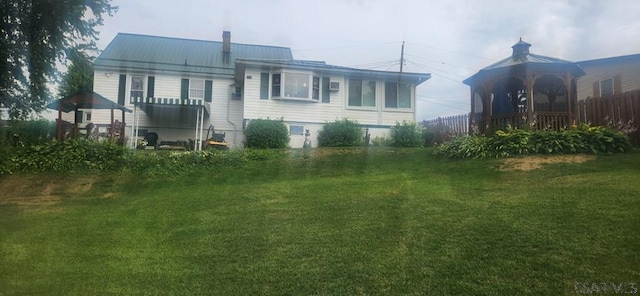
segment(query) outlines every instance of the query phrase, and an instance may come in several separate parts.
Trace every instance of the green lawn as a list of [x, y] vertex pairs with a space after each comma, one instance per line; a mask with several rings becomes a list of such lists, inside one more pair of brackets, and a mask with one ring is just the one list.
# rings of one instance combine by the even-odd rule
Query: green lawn
[[533, 171], [500, 171], [503, 160], [454, 161], [436, 158], [429, 149], [379, 149], [315, 149], [310, 155], [299, 150], [282, 159], [251, 162], [241, 168], [230, 167], [205, 173], [159, 180], [117, 176], [12, 176], [0, 178], [0, 295], [66, 294], [81, 295], [110, 294], [328, 295], [564, 295], [596, 290], [614, 294], [613, 285], [630, 293], [640, 280], [640, 151], [596, 158], [581, 164], [549, 164]]

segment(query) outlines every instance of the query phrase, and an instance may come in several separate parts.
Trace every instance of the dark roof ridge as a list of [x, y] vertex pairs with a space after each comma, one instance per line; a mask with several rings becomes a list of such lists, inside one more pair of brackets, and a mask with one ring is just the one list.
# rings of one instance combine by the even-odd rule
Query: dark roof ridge
[[[149, 37], [163, 39], [171, 39], [181, 41], [193, 41], [200, 42], [217, 43], [222, 44], [222, 41], [206, 40], [190, 38], [178, 37], [173, 37], [153, 35], [136, 33], [118, 32], [117, 35], [139, 36], [140, 37]], [[285, 49], [290, 49], [290, 47], [282, 46], [267, 45], [255, 44], [243, 43], [231, 42], [232, 46], [233, 45], [258, 46], [263, 47], [280, 48]]]

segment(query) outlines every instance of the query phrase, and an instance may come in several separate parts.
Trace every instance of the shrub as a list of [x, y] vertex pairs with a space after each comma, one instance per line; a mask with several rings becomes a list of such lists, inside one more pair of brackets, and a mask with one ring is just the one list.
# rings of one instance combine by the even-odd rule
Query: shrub
[[382, 147], [391, 146], [392, 142], [392, 139], [384, 136], [382, 137], [376, 137], [371, 140], [371, 145], [375, 147]]
[[132, 153], [129, 162], [124, 168], [129, 172], [139, 176], [171, 176], [215, 170], [227, 166], [235, 166], [243, 164], [248, 159], [244, 150], [224, 150], [211, 149], [200, 151], [164, 151], [142, 152]]
[[396, 125], [391, 128], [391, 137], [392, 141], [391, 145], [397, 147], [421, 147], [425, 140], [423, 137], [424, 129], [415, 122], [410, 122], [404, 121], [401, 123], [396, 122]]
[[466, 135], [462, 136], [458, 136], [438, 147], [435, 152], [439, 155], [449, 158], [484, 158], [490, 156], [489, 138], [482, 135], [476, 136], [471, 136]]
[[38, 120], [28, 121], [12, 121], [11, 126], [3, 130], [4, 132], [3, 136], [5, 141], [13, 146], [27, 146], [44, 143], [50, 141], [55, 137], [56, 131], [56, 126], [55, 122], [42, 119]]
[[122, 168], [126, 162], [127, 157], [126, 154], [127, 149], [111, 141], [91, 141], [83, 139], [75, 139], [77, 140], [53, 141], [41, 144], [15, 148], [8, 165], [4, 165], [7, 172], [15, 172], [19, 171], [28, 172], [66, 172], [70, 173], [85, 172], [92, 172], [113, 171]]
[[435, 153], [451, 158], [507, 157], [511, 156], [533, 154], [565, 154], [574, 153], [607, 154], [631, 150], [631, 145], [627, 136], [621, 132], [605, 127], [590, 127], [586, 124], [572, 129], [557, 131], [534, 131], [523, 129], [508, 129], [504, 131], [498, 131], [490, 137], [478, 136], [466, 136], [457, 138], [440, 146]]
[[250, 148], [266, 149], [273, 148], [287, 148], [289, 140], [288, 130], [282, 119], [278, 120], [262, 119], [256, 119], [250, 121], [245, 130], [245, 147]]
[[424, 128], [424, 147], [431, 147], [435, 146], [436, 134], [436, 133], [428, 128]]
[[363, 143], [363, 138], [362, 131], [358, 123], [345, 118], [341, 120], [336, 120], [335, 122], [327, 123], [323, 126], [323, 128], [318, 135], [318, 145], [321, 147], [344, 147], [361, 146]]

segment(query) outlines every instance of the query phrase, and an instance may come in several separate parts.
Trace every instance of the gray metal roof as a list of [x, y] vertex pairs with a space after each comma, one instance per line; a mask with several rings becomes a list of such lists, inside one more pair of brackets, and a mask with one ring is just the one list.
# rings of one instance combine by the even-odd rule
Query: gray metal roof
[[96, 68], [106, 68], [180, 72], [200, 74], [225, 75], [234, 75], [235, 69], [235, 60], [239, 58], [274, 59], [293, 59], [291, 48], [270, 46], [231, 43], [231, 52], [228, 59], [228, 64], [223, 61], [222, 42], [174, 38], [123, 33], [119, 33], [93, 63]]
[[242, 74], [245, 65], [252, 65], [272, 68], [276, 68], [301, 69], [315, 71], [321, 71], [327, 73], [338, 73], [342, 75], [356, 77], [373, 77], [385, 79], [400, 79], [404, 81], [409, 81], [418, 85], [426, 81], [431, 78], [431, 73], [394, 72], [352, 68], [327, 64], [322, 61], [292, 60], [272, 60], [250, 59], [238, 59], [237, 61], [238, 65], [237, 80], [241, 78], [238, 74]]
[[471, 85], [475, 79], [488, 73], [493, 73], [503, 71], [507, 71], [512, 68], [520, 65], [525, 66], [550, 67], [561, 68], [568, 70], [576, 77], [582, 76], [586, 74], [583, 69], [581, 69], [577, 63], [561, 59], [529, 53], [529, 47], [532, 45], [521, 40], [511, 47], [514, 49], [512, 55], [497, 62], [481, 69], [477, 73], [463, 81], [466, 85]]

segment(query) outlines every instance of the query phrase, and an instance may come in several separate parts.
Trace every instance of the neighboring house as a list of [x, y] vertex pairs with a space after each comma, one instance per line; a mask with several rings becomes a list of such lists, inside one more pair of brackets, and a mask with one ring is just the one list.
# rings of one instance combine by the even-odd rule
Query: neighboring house
[[605, 58], [578, 62], [579, 66], [587, 73], [577, 80], [578, 100], [583, 100], [589, 97], [600, 97], [606, 95], [640, 89], [640, 54], [622, 56]]
[[[150, 132], [157, 133], [160, 141], [179, 142], [205, 138], [211, 124], [217, 133], [224, 132], [230, 145], [237, 148], [243, 145], [243, 131], [250, 120], [262, 118], [283, 119], [291, 134], [290, 147], [302, 147], [306, 130], [310, 131], [312, 146], [317, 146], [317, 134], [324, 123], [343, 118], [355, 120], [368, 129], [372, 137], [385, 135], [396, 122], [415, 121], [416, 105], [416, 86], [430, 78], [430, 74], [404, 73], [356, 69], [328, 65], [323, 62], [293, 60], [290, 48], [230, 43], [230, 32], [223, 32], [223, 42], [182, 39], [119, 33], [95, 61], [94, 91], [134, 110], [134, 114], [126, 114], [127, 137], [131, 138], [136, 132], [131, 126], [136, 126], [140, 137]], [[109, 122], [110, 113], [99, 110], [85, 110], [83, 116], [98, 124]]]

